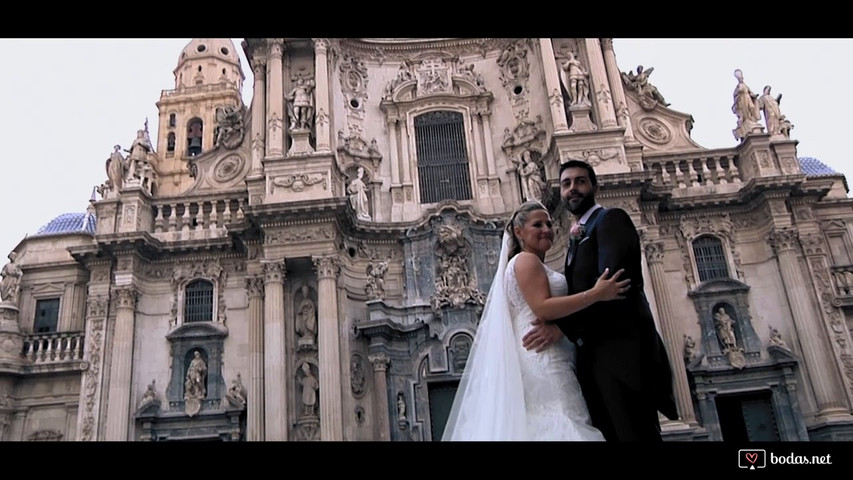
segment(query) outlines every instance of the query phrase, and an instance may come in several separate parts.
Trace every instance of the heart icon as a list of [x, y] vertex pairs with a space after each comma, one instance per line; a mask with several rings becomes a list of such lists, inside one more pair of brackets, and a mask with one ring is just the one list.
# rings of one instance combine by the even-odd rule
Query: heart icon
[[745, 456], [746, 460], [753, 464], [755, 463], [758, 457], [757, 453], [755, 452], [751, 452], [753, 453], [746, 453]]

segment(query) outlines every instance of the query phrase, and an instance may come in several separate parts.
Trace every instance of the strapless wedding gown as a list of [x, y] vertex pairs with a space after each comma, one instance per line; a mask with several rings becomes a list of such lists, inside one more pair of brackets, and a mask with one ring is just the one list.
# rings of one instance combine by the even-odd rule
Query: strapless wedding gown
[[[522, 338], [532, 328], [531, 323], [536, 317], [522, 295], [514, 271], [516, 256], [508, 262], [505, 277], [505, 285], [521, 369], [529, 439], [536, 441], [604, 441], [603, 435], [591, 425], [588, 410], [575, 374], [575, 345], [564, 337], [543, 352], [528, 351], [522, 347]], [[566, 295], [569, 290], [564, 275], [545, 266], [552, 297]]]

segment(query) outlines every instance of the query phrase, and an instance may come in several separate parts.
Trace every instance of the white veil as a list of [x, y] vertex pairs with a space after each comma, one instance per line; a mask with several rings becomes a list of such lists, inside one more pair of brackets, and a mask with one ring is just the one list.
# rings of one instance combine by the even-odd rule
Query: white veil
[[504, 231], [498, 266], [488, 294], [478, 327], [441, 441], [519, 441], [528, 439], [523, 385], [517, 343], [514, 334], [505, 285], [505, 271], [507, 266], [510, 247], [510, 234]]

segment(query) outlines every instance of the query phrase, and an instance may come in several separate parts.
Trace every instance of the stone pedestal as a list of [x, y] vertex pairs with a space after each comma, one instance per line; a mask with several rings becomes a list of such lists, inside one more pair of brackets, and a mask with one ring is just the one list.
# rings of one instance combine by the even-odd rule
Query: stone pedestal
[[306, 129], [297, 129], [290, 132], [292, 140], [292, 144], [288, 152], [288, 156], [310, 154], [314, 152], [314, 151], [309, 142], [310, 130]]
[[19, 311], [17, 307], [6, 302], [0, 303], [0, 377], [5, 373], [17, 373], [23, 362], [21, 354], [23, 347], [23, 336], [20, 331], [19, 322]]
[[591, 120], [591, 106], [583, 104], [569, 106], [569, 109], [572, 120], [572, 124], [568, 131], [572, 132], [580, 132], [595, 131], [599, 129]]

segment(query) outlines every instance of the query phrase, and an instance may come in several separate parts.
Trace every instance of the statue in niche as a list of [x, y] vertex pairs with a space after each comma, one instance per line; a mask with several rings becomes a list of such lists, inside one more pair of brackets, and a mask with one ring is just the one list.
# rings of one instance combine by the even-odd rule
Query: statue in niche
[[301, 292], [303, 298], [300, 303], [296, 315], [296, 325], [295, 323], [296, 332], [299, 337], [297, 341], [298, 346], [312, 346], [316, 345], [317, 326], [316, 311], [315, 305], [309, 296], [310, 291], [308, 285], [302, 285]]
[[723, 353], [727, 353], [732, 350], [737, 348], [736, 339], [733, 327], [734, 326], [734, 322], [726, 312], [724, 308], [720, 307], [714, 316], [718, 337], [723, 346]]
[[517, 161], [517, 171], [521, 179], [522, 195], [525, 201], [532, 200], [541, 201], [546, 188], [545, 182], [542, 178], [540, 172], [540, 168], [537, 162], [533, 160], [531, 150], [525, 149], [520, 156], [520, 160]]
[[353, 356], [351, 360], [350, 370], [351, 382], [351, 390], [354, 395], [360, 395], [364, 393], [366, 380], [364, 370], [359, 356]]
[[793, 127], [790, 121], [781, 113], [780, 106], [782, 95], [781, 93], [774, 98], [771, 94], [771, 85], [764, 86], [763, 94], [758, 98], [757, 103], [758, 107], [763, 111], [767, 133], [774, 135], [781, 135], [787, 139], [790, 139], [790, 131]]
[[732, 111], [737, 117], [737, 127], [732, 131], [737, 140], [741, 140], [751, 133], [762, 130], [758, 122], [760, 114], [759, 115], [758, 96], [745, 84], [742, 71], [739, 69], [735, 69], [734, 74], [738, 82], [733, 93], [733, 102]]
[[401, 391], [397, 396], [396, 407], [397, 405], [397, 415], [398, 421], [406, 421], [407, 417], [406, 416], [406, 408], [405, 397]]
[[636, 91], [640, 99], [641, 104], [646, 108], [653, 107], [655, 102], [659, 103], [665, 106], [671, 105], [666, 102], [664, 98], [657, 88], [648, 81], [649, 77], [654, 70], [653, 66], [645, 70], [642, 65], [638, 65], [636, 75], [632, 70], [628, 73], [622, 73], [623, 84]]
[[385, 260], [384, 261], [372, 262], [366, 267], [366, 271], [367, 277], [365, 287], [365, 292], [369, 298], [384, 298], [384, 276], [388, 269], [389, 265], [389, 261]]
[[14, 305], [17, 305], [18, 301], [21, 280], [23, 273], [21, 267], [17, 264], [16, 260], [19, 255], [15, 252], [11, 252], [8, 256], [10, 262], [5, 265], [0, 273], [2, 280], [0, 280], [0, 301]]
[[121, 153], [121, 149], [120, 145], [114, 145], [114, 151], [107, 160], [105, 165], [108, 178], [107, 185], [112, 192], [118, 193], [123, 184], [125, 176], [125, 171], [127, 168], [129, 159], [125, 159]]
[[571, 100], [569, 105], [590, 105], [589, 94], [590, 93], [588, 81], [589, 72], [586, 70], [573, 52], [568, 52], [568, 58], [561, 66], [564, 72], [564, 85], [569, 94]]
[[347, 192], [349, 195], [350, 203], [356, 213], [357, 219], [369, 221], [371, 220], [368, 207], [367, 186], [362, 179], [364, 174], [364, 168], [359, 166], [356, 177], [350, 183], [347, 188]]
[[315, 84], [313, 79], [306, 80], [302, 75], [296, 77], [294, 86], [286, 97], [290, 122], [290, 130], [310, 130], [312, 124], [314, 113], [314, 99], [313, 95]]
[[238, 373], [235, 379], [232, 379], [232, 383], [226, 394], [226, 400], [229, 405], [241, 409], [246, 408], [247, 398], [247, 392], [241, 381], [241, 375]]
[[303, 416], [316, 416], [316, 411], [317, 393], [319, 389], [319, 383], [317, 379], [311, 371], [310, 363], [302, 363], [301, 370], [304, 373], [299, 381], [302, 388], [302, 393], [301, 397], [303, 406]]
[[205, 379], [207, 372], [207, 366], [197, 349], [193, 354], [193, 358], [187, 370], [185, 381], [185, 398], [191, 398], [202, 399], [206, 397]]

